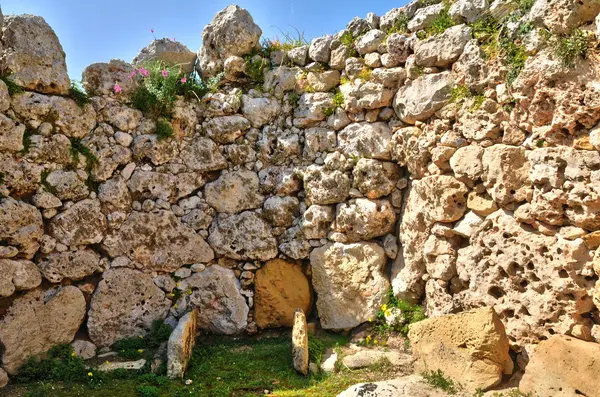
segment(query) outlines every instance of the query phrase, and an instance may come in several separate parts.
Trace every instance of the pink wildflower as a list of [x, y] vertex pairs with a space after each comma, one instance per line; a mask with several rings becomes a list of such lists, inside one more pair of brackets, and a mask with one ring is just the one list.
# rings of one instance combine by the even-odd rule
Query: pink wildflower
[[136, 76], [136, 69], [134, 69], [131, 73], [130, 78], [132, 78]]
[[146, 69], [142, 67], [143, 68], [139, 68], [139, 73], [145, 77], [149, 77], [149, 73]]
[[180, 82], [185, 84], [187, 82], [187, 78], [185, 77], [184, 77], [180, 80], [182, 81]]
[[117, 94], [121, 92], [122, 90], [119, 84], [117, 83], [115, 83], [114, 88], [114, 92], [117, 93]]
[[164, 78], [165, 76], [165, 79], [168, 75], [168, 71], [166, 70], [162, 70], [162, 74]]

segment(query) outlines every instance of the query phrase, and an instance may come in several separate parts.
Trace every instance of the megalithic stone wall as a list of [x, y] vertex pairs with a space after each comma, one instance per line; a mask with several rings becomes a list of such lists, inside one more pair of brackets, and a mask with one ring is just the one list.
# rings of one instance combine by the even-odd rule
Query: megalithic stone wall
[[[538, 0], [529, 11], [502, 1], [458, 1], [428, 5], [418, 0], [380, 16], [353, 19], [345, 30], [302, 45], [271, 46], [269, 53], [258, 50], [261, 31], [247, 11], [233, 5], [220, 12], [202, 34], [204, 45], [196, 55], [181, 44], [164, 39], [153, 42], [130, 64], [119, 60], [88, 66], [82, 82], [92, 102], [79, 106], [70, 96], [63, 49], [52, 30], [39, 16], [6, 16], [3, 20], [0, 68], [9, 85], [0, 81], [0, 336], [2, 368], [13, 375], [29, 356], [39, 355], [58, 343], [70, 343], [86, 318], [87, 337], [101, 348], [125, 337], [144, 335], [155, 319], [172, 322], [197, 307], [199, 328], [218, 333], [233, 334], [292, 324], [294, 310], [300, 307], [329, 330], [351, 329], [373, 318], [392, 290], [397, 297], [424, 304], [429, 317], [492, 305], [506, 327], [513, 350], [559, 333], [590, 340], [600, 337], [600, 287], [596, 287], [600, 265], [596, 250], [600, 244], [600, 81], [597, 65], [595, 19], [600, 7], [596, 0]], [[157, 121], [131, 106], [141, 62], [155, 59], [180, 64], [184, 71], [196, 70], [214, 89], [203, 97], [175, 100], [170, 120], [174, 136], [157, 136]], [[564, 40], [577, 40], [578, 52], [563, 51]]]

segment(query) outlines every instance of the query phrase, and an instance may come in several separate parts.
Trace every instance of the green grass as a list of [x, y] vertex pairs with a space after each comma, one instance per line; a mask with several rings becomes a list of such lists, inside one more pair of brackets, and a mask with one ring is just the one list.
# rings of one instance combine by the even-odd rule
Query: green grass
[[564, 66], [569, 68], [574, 66], [577, 59], [582, 58], [586, 58], [588, 54], [590, 43], [590, 38], [581, 29], [576, 29], [571, 34], [557, 38], [553, 44], [555, 52], [558, 57]]
[[173, 129], [171, 123], [167, 120], [163, 118], [159, 118], [156, 123], [156, 134], [157, 136], [159, 141], [161, 141], [169, 138], [173, 136]]
[[465, 85], [457, 85], [451, 89], [451, 95], [450, 102], [453, 103], [462, 103], [468, 98], [472, 97], [472, 94], [469, 88]]
[[485, 101], [485, 97], [483, 95], [479, 94], [474, 97], [473, 103], [470, 108], [470, 111], [473, 112], [479, 110]]
[[524, 46], [515, 42], [509, 38], [502, 38], [499, 43], [501, 49], [506, 58], [505, 62], [508, 67], [508, 73], [506, 79], [508, 84], [512, 85], [524, 68], [528, 56]]
[[[394, 377], [388, 366], [382, 364], [369, 369], [351, 371], [341, 368], [340, 372], [330, 375], [318, 374], [305, 377], [298, 374], [292, 367], [291, 337], [287, 334], [281, 337], [271, 338], [243, 337], [237, 338], [213, 336], [199, 343], [195, 349], [189, 370], [184, 379], [192, 379], [192, 384], [186, 386], [183, 380], [169, 380], [163, 376], [147, 373], [120, 371], [104, 374], [93, 371], [90, 377], [87, 369], [83, 373], [78, 370], [72, 380], [58, 380], [64, 378], [37, 376], [20, 385], [20, 391], [27, 390], [27, 397], [43, 396], [64, 397], [78, 396], [95, 397], [132, 396], [149, 397], [181, 397], [186, 396], [201, 397], [259, 396], [264, 395], [264, 390], [269, 390], [273, 396], [286, 397], [334, 397], [353, 384], [368, 381], [376, 381]], [[348, 337], [336, 334], [324, 334], [317, 337], [311, 335], [309, 344], [310, 356], [313, 361], [318, 361], [326, 349], [348, 343]], [[80, 362], [67, 353], [60, 356], [67, 362]]]
[[0, 76], [0, 78], [7, 86], [9, 95], [12, 96], [16, 94], [24, 92], [24, 88], [19, 85], [12, 80], [9, 75], [3, 75], [5, 76]]
[[172, 328], [168, 325], [159, 320], [153, 322], [150, 332], [144, 337], [135, 337], [123, 339], [115, 343], [111, 348], [122, 357], [136, 360], [148, 356], [152, 349], [159, 347], [161, 343], [166, 342], [172, 332]]
[[26, 129], [23, 135], [23, 139], [22, 141], [23, 149], [19, 152], [22, 156], [27, 154], [30, 151], [32, 143], [31, 136], [35, 134], [36, 131], [30, 128], [26, 128]]
[[449, 13], [449, 6], [446, 6], [435, 19], [430, 27], [429, 26], [426, 30], [428, 36], [433, 36], [441, 34], [445, 32], [449, 28], [456, 24], [452, 18]]
[[535, 0], [516, 0], [518, 8], [521, 12], [525, 13], [529, 11], [533, 6], [535, 4]]
[[421, 374], [427, 383], [433, 387], [441, 390], [449, 394], [453, 395], [457, 394], [458, 390], [460, 387], [459, 385], [455, 384], [453, 380], [445, 376], [445, 375], [442, 371], [438, 369], [437, 371], [426, 371]]
[[72, 81], [70, 87], [68, 96], [76, 102], [79, 107], [83, 108], [87, 104], [91, 103], [91, 101], [87, 94], [80, 86], [78, 82]]
[[86, 146], [84, 144], [81, 140], [82, 139], [70, 138], [71, 146], [71, 150], [70, 148], [72, 159], [74, 164], [77, 165], [79, 161], [79, 153], [85, 157], [86, 165], [86, 172], [90, 173], [94, 165], [98, 165], [98, 159], [94, 153]]

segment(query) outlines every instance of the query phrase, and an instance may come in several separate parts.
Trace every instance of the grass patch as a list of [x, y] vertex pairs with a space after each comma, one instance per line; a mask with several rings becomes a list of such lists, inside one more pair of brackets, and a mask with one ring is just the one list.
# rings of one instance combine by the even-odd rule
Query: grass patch
[[480, 109], [483, 104], [485, 100], [485, 96], [484, 96], [480, 94], [474, 97], [473, 103], [470, 108], [470, 112], [474, 112]]
[[509, 38], [502, 38], [499, 43], [501, 49], [506, 58], [506, 63], [509, 70], [506, 79], [508, 84], [512, 85], [524, 68], [528, 56], [524, 46], [515, 42], [515, 41]]
[[441, 34], [445, 32], [449, 28], [456, 25], [455, 21], [452, 18], [449, 13], [449, 7], [447, 4], [446, 6], [435, 19], [430, 27], [426, 28], [427, 36], [433, 36]]
[[527, 13], [533, 6], [534, 5], [536, 0], [516, 0], [517, 6], [519, 10], [523, 13]]
[[426, 371], [421, 374], [427, 383], [433, 387], [441, 390], [449, 394], [453, 395], [457, 394], [460, 385], [456, 385], [453, 380], [445, 376], [445, 375], [442, 371], [438, 369], [437, 371]]
[[363, 82], [367, 82], [371, 80], [372, 74], [372, 70], [369, 68], [365, 66], [359, 73], [357, 76], [357, 78], [361, 79]]
[[83, 155], [85, 159], [86, 163], [85, 171], [89, 173], [95, 165], [97, 165], [99, 161], [95, 154], [86, 146], [84, 144], [81, 139], [71, 138], [70, 140], [71, 146], [70, 150], [73, 162], [76, 167], [79, 162], [79, 154]]
[[24, 91], [23, 87], [19, 85], [12, 80], [9, 75], [3, 75], [5, 76], [0, 76], [0, 79], [6, 84], [8, 91], [9, 95], [12, 96], [16, 94], [24, 92]]
[[83, 108], [88, 104], [92, 102], [86, 92], [82, 89], [78, 82], [71, 81], [71, 83], [68, 96], [76, 102], [79, 107]]
[[111, 348], [122, 357], [128, 359], [140, 359], [148, 356], [152, 349], [156, 349], [164, 342], [168, 341], [169, 337], [172, 332], [172, 328], [159, 319], [153, 322], [150, 332], [144, 337], [136, 337], [126, 338], [116, 342]]
[[577, 59], [582, 58], [587, 58], [590, 44], [590, 39], [586, 33], [579, 29], [575, 29], [571, 34], [557, 38], [554, 42], [553, 45], [555, 53], [561, 61], [564, 66], [570, 68], [574, 66]]
[[460, 85], [453, 87], [451, 90], [451, 95], [450, 102], [453, 103], [461, 103], [472, 96], [470, 89], [465, 85]]
[[24, 132], [22, 141], [23, 149], [20, 151], [20, 155], [26, 155], [30, 150], [32, 145], [32, 141], [31, 138], [35, 133], [36, 131], [30, 128], [26, 128], [25, 132]]
[[156, 123], [156, 134], [159, 141], [161, 141], [169, 138], [173, 136], [174, 132], [173, 133], [173, 128], [170, 122], [164, 118], [159, 118]]

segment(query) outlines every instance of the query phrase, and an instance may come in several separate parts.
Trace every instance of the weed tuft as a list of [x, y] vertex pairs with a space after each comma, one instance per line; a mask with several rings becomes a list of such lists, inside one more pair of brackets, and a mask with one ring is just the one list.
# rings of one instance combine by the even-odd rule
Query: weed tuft
[[554, 44], [555, 53], [561, 61], [564, 66], [570, 68], [574, 66], [577, 59], [582, 58], [587, 58], [590, 44], [590, 39], [588, 35], [580, 29], [576, 29], [571, 34], [557, 38]]
[[3, 75], [5, 76], [0, 76], [0, 80], [1, 80], [6, 84], [8, 91], [9, 95], [12, 96], [16, 94], [24, 92], [24, 91], [23, 87], [19, 85], [10, 78], [10, 75]]
[[76, 102], [79, 107], [83, 108], [88, 104], [92, 102], [86, 92], [82, 89], [79, 83], [75, 81], [71, 81], [71, 83], [68, 96]]
[[453, 103], [461, 103], [472, 96], [472, 94], [469, 88], [465, 85], [460, 85], [453, 87], [451, 90], [451, 95], [450, 102]]
[[156, 123], [156, 134], [159, 141], [165, 140], [172, 137], [174, 133], [173, 128], [171, 124], [167, 119], [163, 118], [159, 118]]
[[426, 371], [421, 374], [427, 383], [433, 387], [441, 390], [449, 394], [454, 395], [458, 393], [458, 387], [452, 379], [446, 377], [442, 371], [438, 369], [437, 371]]

